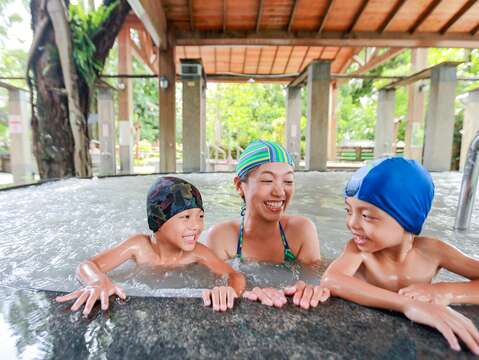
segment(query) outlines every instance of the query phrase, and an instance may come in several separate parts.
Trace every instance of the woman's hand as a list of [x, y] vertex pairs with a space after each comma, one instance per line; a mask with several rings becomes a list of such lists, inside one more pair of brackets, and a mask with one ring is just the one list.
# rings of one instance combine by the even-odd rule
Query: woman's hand
[[330, 293], [329, 289], [320, 285], [313, 286], [305, 284], [304, 281], [298, 281], [295, 285], [288, 287], [284, 288], [284, 294], [288, 296], [293, 296], [293, 303], [298, 306], [304, 309], [308, 309], [311, 307], [317, 307], [320, 302], [324, 302], [330, 297]]
[[398, 293], [402, 295], [418, 301], [433, 303], [447, 306], [452, 303], [453, 298], [453, 294], [447, 291], [447, 289], [441, 284], [414, 284], [407, 287], [400, 289]]
[[250, 291], [246, 291], [243, 293], [243, 297], [253, 301], [260, 301], [264, 305], [270, 306], [274, 306], [280, 308], [288, 302], [285, 296], [283, 291], [278, 289], [272, 288], [263, 288], [255, 287]]
[[91, 284], [82, 289], [73, 292], [66, 295], [57, 297], [56, 302], [64, 302], [76, 299], [76, 300], [71, 308], [72, 311], [78, 311], [82, 305], [85, 304], [83, 312], [84, 315], [88, 315], [91, 311], [95, 303], [99, 300], [101, 301], [101, 306], [102, 310], [107, 310], [109, 306], [109, 296], [116, 294], [118, 296], [122, 299], [126, 298], [125, 292], [120, 286], [113, 284], [109, 278], [105, 278], [95, 283]]
[[453, 350], [457, 351], [461, 350], [457, 337], [459, 337], [469, 348], [474, 354], [479, 355], [479, 332], [472, 321], [458, 312], [446, 306], [435, 304], [429, 304], [411, 300], [405, 306], [403, 312], [406, 317], [413, 321], [436, 328], [446, 339]]
[[212, 289], [208, 289], [204, 290], [202, 296], [205, 306], [212, 306], [214, 311], [225, 311], [228, 309], [232, 309], [234, 305], [234, 300], [238, 297], [235, 291], [232, 287], [228, 286], [219, 286]]

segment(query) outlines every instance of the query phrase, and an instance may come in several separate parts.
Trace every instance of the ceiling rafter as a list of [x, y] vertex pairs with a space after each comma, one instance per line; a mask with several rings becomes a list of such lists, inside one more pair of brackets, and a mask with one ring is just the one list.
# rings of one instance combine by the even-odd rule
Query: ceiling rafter
[[294, 19], [297, 10], [298, 0], [293, 0], [293, 6], [290, 15], [288, 23], [287, 31], [290, 32], [291, 32], [292, 26]]
[[227, 0], [223, 0], [223, 32], [226, 32], [227, 13]]
[[332, 7], [334, 0], [328, 0], [328, 3], [324, 13], [321, 18], [320, 22], [317, 33], [320, 34], [323, 30], [326, 23]]
[[256, 32], [259, 32], [260, 30], [261, 20], [263, 15], [264, 7], [264, 0], [259, 0], [257, 16], [256, 23]]
[[351, 34], [349, 33], [353, 32], [356, 25], [368, 4], [369, 0], [363, 0], [358, 10], [355, 15], [351, 24], [346, 32], [346, 34]]
[[293, 46], [292, 46], [286, 62], [283, 70], [283, 73], [285, 73], [289, 65], [291, 57], [295, 47]]
[[273, 57], [273, 61], [272, 61], [269, 73], [272, 73], [273, 71], [274, 65], [276, 61], [279, 48], [279, 46], [276, 46], [275, 52]]
[[259, 67], [261, 60], [263, 48], [260, 48], [260, 52], [259, 52], [257, 64], [255, 73], [258, 74], [259, 68]]
[[311, 47], [308, 47], [304, 55], [299, 67], [297, 71], [300, 72], [308, 55], [310, 51]]
[[477, 0], [469, 0], [462, 6], [460, 10], [456, 12], [453, 16], [439, 31], [440, 34], [445, 34], [449, 29], [452, 26], [470, 9], [473, 5], [477, 3]]
[[188, 7], [190, 28], [191, 31], [194, 31], [194, 26], [193, 9], [193, 3], [192, 5], [193, 0], [188, 0]]
[[433, 0], [419, 16], [414, 23], [409, 29], [408, 32], [413, 35], [416, 31], [424, 22], [431, 14], [442, 1], [443, 0]]
[[389, 13], [386, 18], [377, 31], [379, 33], [383, 33], [385, 30], [389, 25], [399, 11], [407, 0], [398, 0], [395, 4], [393, 8]]

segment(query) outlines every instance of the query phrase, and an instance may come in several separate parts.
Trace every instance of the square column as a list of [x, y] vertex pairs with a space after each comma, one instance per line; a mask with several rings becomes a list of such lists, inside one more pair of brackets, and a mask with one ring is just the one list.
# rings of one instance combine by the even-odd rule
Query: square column
[[11, 169], [15, 186], [28, 183], [33, 181], [34, 170], [32, 150], [32, 145], [30, 121], [28, 111], [28, 105], [27, 94], [21, 90], [12, 88], [8, 90], [9, 96], [8, 104], [9, 114], [10, 151], [11, 161]]
[[306, 143], [306, 169], [325, 171], [327, 167], [328, 145], [328, 132], [330, 97], [330, 62], [314, 61], [308, 66], [307, 73], [308, 105]]
[[166, 49], [159, 49], [159, 99], [160, 117], [159, 121], [160, 143], [160, 172], [176, 172], [176, 105], [175, 100], [176, 80], [174, 36], [170, 33], [168, 39], [168, 45]]
[[[119, 105], [119, 140], [120, 174], [129, 174], [133, 173], [133, 147], [134, 143], [133, 134], [133, 85], [131, 79], [122, 79], [122, 89], [119, 93], [118, 97]], [[118, 37], [118, 70], [119, 74], [132, 74], [132, 55], [129, 43], [130, 39], [130, 31], [128, 27], [124, 27]]]
[[100, 88], [98, 94], [98, 117], [99, 127], [100, 149], [100, 175], [108, 176], [116, 174], [115, 136], [115, 119], [113, 97], [112, 90], [108, 88]]
[[431, 79], [430, 96], [428, 107], [425, 132], [423, 164], [429, 171], [446, 171], [450, 170], [451, 164], [452, 148], [454, 124], [454, 107], [456, 83], [456, 66], [445, 64], [436, 67], [432, 69]]
[[301, 129], [300, 125], [301, 113], [301, 87], [287, 87], [286, 92], [286, 124], [285, 128], [286, 134], [286, 148], [294, 158], [295, 168], [299, 168], [299, 164], [301, 159], [301, 150], [300, 146], [301, 142]]
[[[407, 123], [405, 137], [405, 147], [404, 152], [406, 157], [416, 160], [422, 164], [422, 157], [424, 137], [424, 126], [425, 104], [425, 93], [421, 84], [416, 82], [407, 87], [408, 94]], [[412, 49], [411, 70], [412, 73], [416, 73], [426, 68], [428, 63], [427, 59], [428, 55], [428, 49], [422, 48]]]
[[183, 144], [183, 171], [188, 172], [201, 172], [206, 171], [206, 157], [207, 153], [206, 138], [206, 113], [205, 109], [206, 101], [205, 93], [206, 83], [201, 62], [196, 60], [181, 60], [183, 91], [182, 102], [183, 100], [183, 122], [182, 126]]
[[464, 119], [462, 136], [460, 158], [460, 171], [463, 171], [468, 149], [475, 135], [479, 130], [479, 89], [475, 89], [467, 94], [462, 100], [465, 108], [464, 115]]
[[384, 89], [379, 91], [377, 113], [377, 119], [375, 131], [375, 138], [374, 157], [376, 158], [387, 155], [393, 154], [394, 132], [395, 93], [396, 93], [395, 89]]
[[337, 96], [338, 90], [336, 84], [331, 86], [330, 106], [329, 125], [328, 148], [328, 160], [335, 161], [337, 156], [337, 129], [336, 112]]

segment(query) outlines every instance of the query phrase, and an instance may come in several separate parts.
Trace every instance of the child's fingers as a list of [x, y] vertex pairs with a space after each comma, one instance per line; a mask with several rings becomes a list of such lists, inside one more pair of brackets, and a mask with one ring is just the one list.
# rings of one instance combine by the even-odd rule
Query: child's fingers
[[96, 289], [92, 291], [91, 291], [87, 301], [85, 305], [83, 313], [84, 315], [88, 315], [91, 311], [94, 305], [98, 299], [99, 295], [97, 290]]
[[107, 292], [105, 291], [101, 291], [100, 296], [101, 306], [102, 310], [107, 310], [109, 306], [109, 296]]
[[82, 291], [83, 290], [77, 290], [73, 292], [66, 295], [56, 297], [55, 301], [56, 300], [58, 302], [65, 302], [74, 299], [78, 298], [81, 295]]
[[451, 309], [446, 309], [450, 312], [446, 315], [447, 317], [447, 322], [454, 332], [454, 333], [458, 335], [468, 347], [469, 349], [477, 355], [479, 355], [479, 345], [477, 341], [470, 332], [465, 320], [463, 316], [457, 312]]
[[87, 299], [89, 295], [89, 293], [87, 290], [83, 290], [82, 293], [77, 299], [71, 308], [72, 311], [77, 311], [83, 304]]
[[211, 292], [212, 298], [213, 310], [215, 311], [219, 311], [220, 307], [219, 302], [220, 304], [219, 293], [218, 289], [216, 286]]
[[310, 287], [312, 286], [306, 286], [304, 289], [302, 298], [301, 299], [300, 303], [300, 307], [304, 309], [309, 309], [311, 300], [313, 293], [313, 289]]
[[122, 299], [124, 300], [126, 299], [126, 295], [122, 287], [118, 285], [117, 285], [113, 288], [115, 289], [115, 293]]
[[211, 291], [208, 289], [204, 289], [202, 293], [202, 298], [205, 306], [211, 306]]
[[261, 288], [257, 287], [253, 288], [253, 294], [254, 292], [263, 305], [272, 306], [273, 306], [273, 302], [269, 297]]
[[322, 288], [319, 286], [315, 286], [313, 290], [313, 294], [311, 298], [311, 302], [310, 303], [313, 308], [317, 307], [320, 301], [321, 297], [321, 296], [323, 293]]
[[329, 299], [330, 295], [330, 291], [329, 288], [319, 287], [320, 291], [320, 298], [319, 298], [321, 302], [324, 302]]
[[234, 299], [237, 298], [236, 292], [230, 286], [228, 289], [228, 299], [227, 304], [229, 309], [232, 309], [234, 305]]
[[223, 287], [219, 287], [220, 301], [220, 310], [222, 311], [226, 311], [227, 309], [227, 288], [222, 286]]
[[262, 289], [265, 293], [272, 301], [275, 307], [282, 307], [287, 301], [284, 295], [284, 293], [276, 289], [272, 288], [265, 288], [263, 289]]
[[293, 297], [293, 303], [298, 306], [300, 305], [301, 298], [302, 298], [304, 286], [303, 288], [298, 287], [296, 292]]
[[257, 295], [254, 292], [250, 291], [244, 291], [243, 295], [242, 296], [247, 299], [254, 301], [257, 301], [258, 299]]
[[435, 326], [438, 331], [442, 334], [449, 344], [449, 345], [452, 349], [456, 351], [460, 351], [461, 349], [458, 341], [456, 337], [451, 329], [447, 324], [440, 320], [439, 321]]

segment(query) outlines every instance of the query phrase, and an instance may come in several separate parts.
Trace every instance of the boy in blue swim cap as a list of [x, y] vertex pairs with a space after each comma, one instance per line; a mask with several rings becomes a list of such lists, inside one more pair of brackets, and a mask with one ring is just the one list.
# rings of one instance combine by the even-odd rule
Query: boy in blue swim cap
[[[376, 160], [355, 172], [345, 187], [346, 224], [352, 235], [343, 252], [327, 269], [321, 281], [321, 287], [328, 289], [331, 294], [363, 305], [399, 311], [413, 321], [434, 327], [442, 333], [453, 350], [460, 351], [458, 336], [477, 355], [479, 355], [479, 332], [471, 321], [447, 306], [451, 304], [470, 303], [479, 304], [479, 270], [479, 261], [466, 255], [443, 241], [419, 235], [431, 207], [434, 194], [434, 185], [428, 172], [415, 161], [397, 157]], [[432, 279], [442, 267], [472, 280], [458, 283], [431, 283]]]
[[100, 300], [103, 311], [109, 307], [109, 295], [117, 295], [121, 298], [125, 298], [125, 294], [122, 288], [112, 282], [107, 273], [128, 260], [134, 260], [136, 264], [168, 268], [175, 268], [195, 263], [206, 265], [214, 274], [228, 276], [228, 286], [218, 286], [203, 292], [203, 303], [208, 306], [212, 305], [215, 311], [224, 311], [233, 307], [234, 299], [241, 295], [245, 287], [245, 277], [218, 258], [209, 248], [197, 241], [204, 227], [204, 215], [203, 204], [200, 192], [195, 186], [182, 179], [174, 177], [160, 177], [149, 189], [147, 197], [147, 219], [152, 235], [138, 234], [80, 264], [77, 273], [81, 281], [86, 284], [85, 288], [57, 298], [58, 302], [63, 302], [76, 299], [71, 309], [75, 311], [85, 304], [83, 314], [88, 315], [96, 302]]

